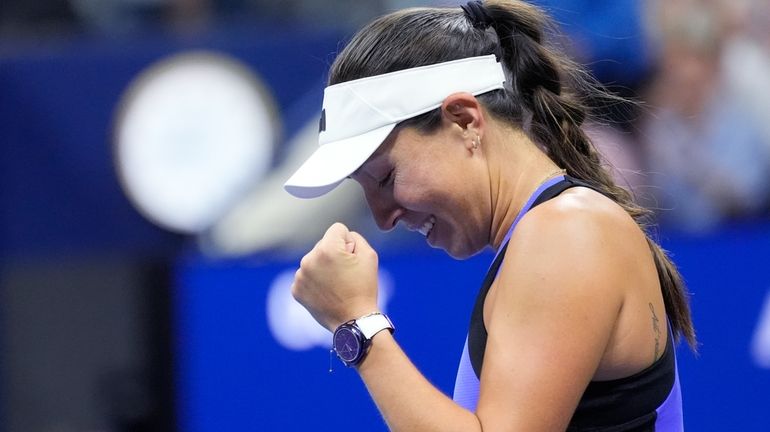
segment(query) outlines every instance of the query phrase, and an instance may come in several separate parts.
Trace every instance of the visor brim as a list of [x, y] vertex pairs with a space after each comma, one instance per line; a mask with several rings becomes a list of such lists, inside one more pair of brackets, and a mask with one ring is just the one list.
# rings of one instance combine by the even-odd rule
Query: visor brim
[[296, 197], [306, 199], [319, 197], [331, 191], [366, 162], [385, 140], [395, 127], [394, 123], [370, 131], [360, 135], [321, 145], [285, 183], [284, 188], [287, 192]]

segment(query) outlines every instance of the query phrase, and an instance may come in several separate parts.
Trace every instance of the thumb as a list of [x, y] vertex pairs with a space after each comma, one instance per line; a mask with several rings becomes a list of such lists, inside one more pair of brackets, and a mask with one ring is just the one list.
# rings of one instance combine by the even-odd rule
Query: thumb
[[346, 252], [350, 253], [354, 253], [356, 247], [356, 243], [355, 239], [352, 234], [354, 233], [350, 231], [346, 234], [345, 242], [345, 246]]
[[329, 227], [323, 237], [323, 241], [336, 249], [337, 248], [344, 250], [348, 250], [349, 246], [347, 245], [348, 241], [348, 237], [350, 232], [348, 228], [343, 223], [336, 222]]
[[354, 231], [349, 232], [347, 243], [348, 242], [352, 243], [354, 247], [352, 251], [354, 254], [359, 255], [369, 253], [374, 253], [374, 250], [363, 236], [358, 233]]

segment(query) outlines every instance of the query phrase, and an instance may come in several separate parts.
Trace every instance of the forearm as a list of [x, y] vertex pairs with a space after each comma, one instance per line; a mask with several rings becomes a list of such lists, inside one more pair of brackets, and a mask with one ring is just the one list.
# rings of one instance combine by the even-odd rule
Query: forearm
[[481, 431], [481, 425], [476, 415], [456, 404], [427, 381], [406, 356], [389, 332], [383, 330], [373, 338], [373, 344], [366, 358], [359, 367], [358, 371], [391, 431], [397, 432], [410, 431], [428, 432], [433, 431], [450, 432], [455, 431], [470, 432]]

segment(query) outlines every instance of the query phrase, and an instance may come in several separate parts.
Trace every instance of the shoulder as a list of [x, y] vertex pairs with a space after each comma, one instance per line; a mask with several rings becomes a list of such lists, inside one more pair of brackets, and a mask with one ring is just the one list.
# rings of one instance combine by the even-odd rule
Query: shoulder
[[512, 235], [498, 279], [515, 298], [508, 298], [515, 301], [526, 299], [545, 302], [554, 305], [567, 301], [574, 302], [587, 302], [611, 310], [619, 309], [624, 299], [623, 285], [629, 271], [635, 266], [639, 259], [641, 247], [646, 247], [643, 233], [632, 218], [620, 206], [601, 194], [587, 188], [579, 187], [567, 190], [560, 195], [530, 210], [522, 219]]
[[508, 249], [515, 254], [522, 254], [525, 261], [530, 261], [526, 256], [532, 254], [543, 254], [555, 259], [563, 259], [575, 262], [585, 262], [594, 259], [600, 259], [612, 262], [624, 259], [625, 252], [632, 252], [635, 247], [644, 244], [644, 234], [637, 224], [622, 207], [607, 197], [593, 190], [583, 187], [574, 187], [530, 210], [522, 219], [514, 232]]

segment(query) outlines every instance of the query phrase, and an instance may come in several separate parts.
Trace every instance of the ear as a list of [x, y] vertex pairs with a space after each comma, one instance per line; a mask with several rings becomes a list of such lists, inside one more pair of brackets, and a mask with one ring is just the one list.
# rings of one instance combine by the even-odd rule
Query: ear
[[441, 106], [442, 120], [447, 123], [453, 124], [459, 127], [464, 135], [471, 134], [471, 140], [478, 136], [478, 139], [482, 139], [486, 125], [484, 114], [480, 103], [472, 94], [465, 92], [454, 93], [445, 98]]

